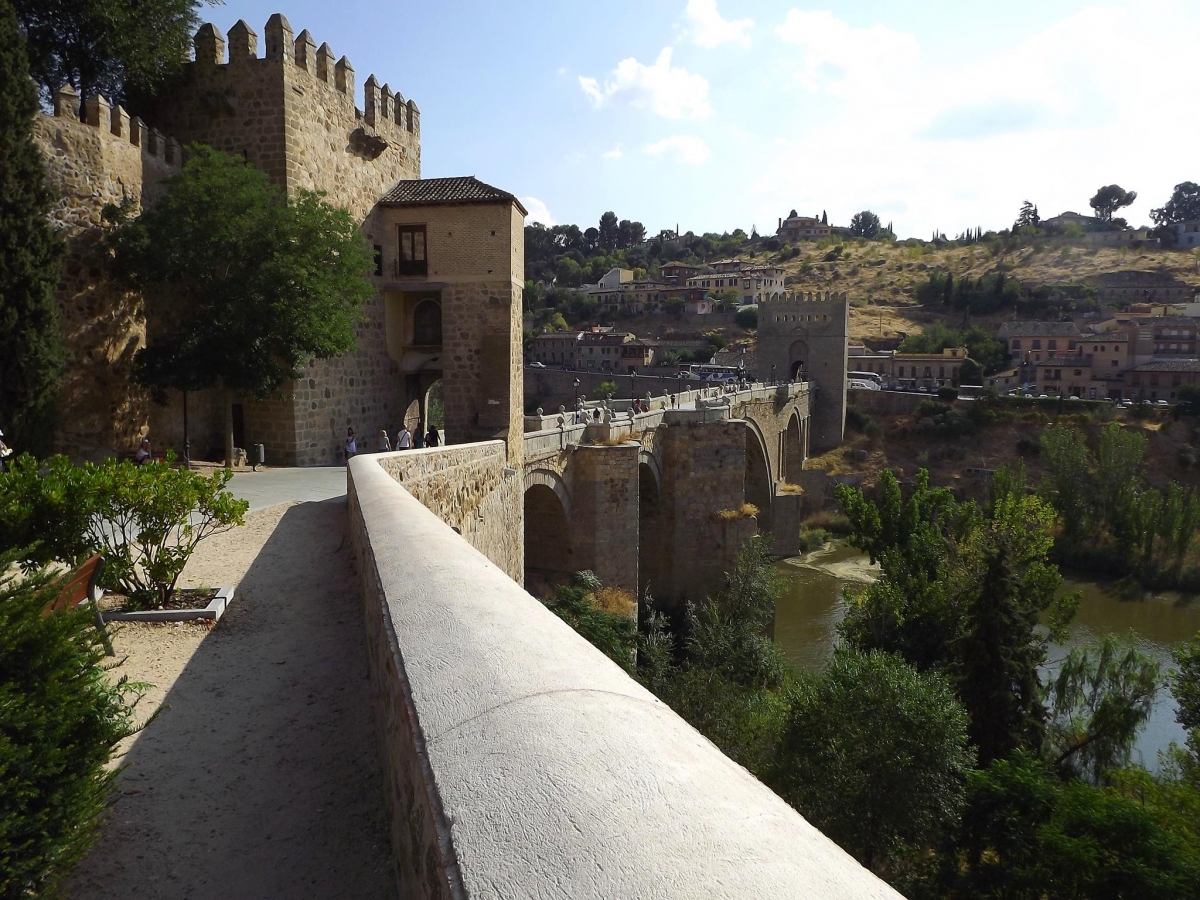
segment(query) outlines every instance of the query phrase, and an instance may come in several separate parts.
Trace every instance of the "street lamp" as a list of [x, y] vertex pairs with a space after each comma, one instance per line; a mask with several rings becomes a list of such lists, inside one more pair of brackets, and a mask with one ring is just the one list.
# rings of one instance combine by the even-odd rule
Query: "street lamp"
[[580, 379], [576, 377], [573, 382], [575, 395], [576, 395], [576, 403], [577, 409], [582, 403], [582, 398], [580, 395], [579, 391], [581, 383]]

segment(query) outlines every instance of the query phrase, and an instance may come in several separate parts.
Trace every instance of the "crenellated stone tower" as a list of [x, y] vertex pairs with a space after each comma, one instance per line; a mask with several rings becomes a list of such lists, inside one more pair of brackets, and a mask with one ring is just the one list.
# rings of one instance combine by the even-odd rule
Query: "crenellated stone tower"
[[74, 455], [94, 458], [134, 447], [148, 428], [156, 447], [182, 449], [185, 414], [194, 453], [199, 458], [219, 444], [223, 411], [218, 397], [192, 393], [186, 414], [179, 395], [151, 400], [130, 378], [135, 352], [155, 335], [146, 327], [140, 297], [123, 292], [104, 276], [101, 209], [106, 202], [152, 203], [156, 182], [179, 169], [189, 143], [202, 143], [247, 159], [289, 194], [312, 189], [349, 212], [375, 251], [374, 296], [363, 305], [356, 350], [332, 360], [311, 360], [300, 378], [263, 403], [246, 399], [233, 409], [235, 444], [248, 448], [262, 442], [272, 464], [339, 464], [347, 425], [356, 428], [360, 450], [377, 450], [380, 428], [394, 434], [402, 421], [413, 427], [425, 413], [430, 386], [442, 380], [447, 437], [452, 443], [498, 437], [508, 441], [510, 462], [519, 463], [522, 444], [521, 308], [524, 210], [515, 196], [469, 177], [421, 180], [420, 113], [416, 104], [370, 75], [362, 86], [362, 109], [355, 104], [355, 72], [349, 61], [275, 13], [266, 24], [262, 54], [257, 33], [240, 20], [224, 35], [206, 24], [194, 36], [195, 59], [167, 90], [131, 102], [132, 115], [96, 96], [85, 103], [86, 122], [79, 121], [79, 99], [68, 88], [55, 95], [55, 116], [39, 117], [34, 135], [47, 158], [50, 180], [64, 198], [55, 218], [74, 248], [60, 287], [74, 380], [64, 392], [62, 446]]
[[799, 292], [760, 304], [758, 324], [759, 376], [793, 379], [804, 378], [816, 387], [816, 395], [813, 401], [811, 443], [814, 451], [823, 452], [839, 445], [843, 441], [846, 406], [846, 387], [849, 299], [845, 292]]

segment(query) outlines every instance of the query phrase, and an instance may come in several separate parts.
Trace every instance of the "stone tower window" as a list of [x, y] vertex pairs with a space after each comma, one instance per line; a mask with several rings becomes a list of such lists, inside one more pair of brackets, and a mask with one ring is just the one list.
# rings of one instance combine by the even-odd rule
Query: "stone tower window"
[[431, 299], [425, 299], [418, 303], [413, 312], [413, 343], [417, 346], [440, 346], [442, 342], [442, 312], [440, 304], [436, 301]]
[[424, 225], [401, 225], [399, 229], [399, 249], [397, 265], [397, 275], [404, 276], [425, 276], [427, 272], [426, 243], [426, 229]]

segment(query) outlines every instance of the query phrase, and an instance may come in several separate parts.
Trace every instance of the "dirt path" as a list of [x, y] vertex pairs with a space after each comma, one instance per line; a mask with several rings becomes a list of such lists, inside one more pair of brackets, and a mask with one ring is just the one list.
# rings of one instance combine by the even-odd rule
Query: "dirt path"
[[200, 548], [184, 575], [188, 585], [238, 584], [236, 600], [218, 626], [127, 626], [116, 634], [117, 654], [129, 656], [120, 671], [131, 679], [155, 683], [140, 712], [144, 717], [161, 704], [162, 713], [131, 741], [118, 784], [118, 797], [93, 850], [71, 877], [66, 894], [72, 898], [394, 898], [382, 778], [373, 737], [360, 610], [345, 541], [345, 500], [274, 506], [248, 515], [246, 528], [215, 537]]

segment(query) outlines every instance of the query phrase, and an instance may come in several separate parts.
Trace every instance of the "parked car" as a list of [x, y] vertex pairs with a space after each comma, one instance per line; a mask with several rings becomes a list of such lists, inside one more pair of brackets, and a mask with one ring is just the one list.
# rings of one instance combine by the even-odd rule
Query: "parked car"
[[535, 361], [529, 364], [531, 368], [537, 368], [544, 369], [546, 368], [545, 364], [539, 361]]

